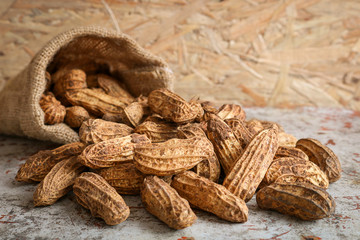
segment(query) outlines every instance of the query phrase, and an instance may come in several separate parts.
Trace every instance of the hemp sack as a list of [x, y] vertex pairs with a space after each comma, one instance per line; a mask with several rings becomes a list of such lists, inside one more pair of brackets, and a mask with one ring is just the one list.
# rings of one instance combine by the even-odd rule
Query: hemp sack
[[41, 140], [56, 142], [62, 144], [79, 141], [78, 134], [64, 123], [52, 125], [44, 125], [44, 114], [38, 103], [46, 87], [45, 74], [47, 70], [52, 74], [60, 68], [81, 68], [86, 72], [104, 69], [111, 75], [122, 81], [134, 96], [142, 95], [147, 96], [153, 89], [166, 88], [172, 90], [174, 75], [165, 62], [160, 58], [146, 51], [127, 35], [96, 27], [80, 27], [60, 34], [48, 42], [36, 55], [25, 69], [14, 78], [8, 81], [0, 92], [0, 134], [24, 136]]

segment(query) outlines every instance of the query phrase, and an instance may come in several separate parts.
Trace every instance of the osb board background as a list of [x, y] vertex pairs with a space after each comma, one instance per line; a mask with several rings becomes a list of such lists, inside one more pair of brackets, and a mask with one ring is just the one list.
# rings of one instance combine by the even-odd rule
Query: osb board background
[[50, 39], [57, 34], [75, 26], [99, 25], [107, 28], [125, 32], [138, 41], [142, 46], [165, 59], [170, 65], [176, 76], [175, 91], [187, 99], [194, 95], [220, 103], [225, 102], [238, 102], [245, 106], [264, 106], [289, 107], [309, 105], [316, 106], [344, 107], [360, 111], [360, 71], [359, 66], [360, 38], [360, 1], [328, 0], [229, 0], [225, 1], [179, 0], [156, 1], [76, 0], [53, 1], [49, 0], [0, 0], [0, 87], [27, 65], [36, 52]]

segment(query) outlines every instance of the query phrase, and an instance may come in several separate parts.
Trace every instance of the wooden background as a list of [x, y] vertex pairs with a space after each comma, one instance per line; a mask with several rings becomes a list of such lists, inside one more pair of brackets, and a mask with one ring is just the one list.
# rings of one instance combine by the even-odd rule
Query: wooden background
[[103, 0], [66, 0], [62, 1], [42, 0], [0, 0], [0, 88], [27, 65], [36, 52], [49, 40], [58, 33], [77, 26], [97, 25], [127, 33], [135, 39], [145, 48], [153, 53], [162, 57], [169, 63], [176, 76], [175, 91], [187, 99], [195, 95], [205, 99], [220, 103], [229, 102], [238, 102], [245, 106], [272, 106], [288, 108], [307, 105], [323, 107], [342, 107], [360, 111], [360, 70], [359, 66], [360, 38], [360, 1], [356, 0], [241, 0], [210, 1], [196, 0], [139, 1]]

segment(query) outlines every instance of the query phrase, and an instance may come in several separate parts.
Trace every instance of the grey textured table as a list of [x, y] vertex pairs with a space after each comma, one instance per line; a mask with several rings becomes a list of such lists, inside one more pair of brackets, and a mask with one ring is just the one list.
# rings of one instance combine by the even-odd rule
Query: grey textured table
[[69, 194], [52, 206], [39, 208], [33, 208], [32, 195], [36, 185], [19, 183], [13, 180], [20, 165], [25, 162], [28, 156], [42, 149], [54, 148], [55, 144], [7, 136], [0, 136], [0, 239], [101, 239], [247, 239], [360, 239], [360, 113], [351, 111], [336, 109], [325, 109], [305, 108], [290, 110], [250, 108], [246, 110], [248, 117], [276, 121], [283, 125], [286, 131], [294, 135], [298, 138], [309, 137], [315, 138], [326, 144], [338, 155], [343, 168], [342, 177], [339, 181], [330, 185], [328, 191], [336, 200], [336, 212], [330, 217], [322, 220], [306, 222], [274, 212], [261, 210], [257, 207], [255, 197], [247, 204], [249, 208], [249, 218], [247, 222], [242, 224], [230, 223], [222, 220], [213, 215], [195, 209], [198, 220], [193, 226], [182, 230], [173, 230], [146, 212], [137, 196], [124, 196], [126, 203], [130, 206], [131, 212], [130, 217], [124, 222], [116, 226], [107, 226], [102, 220], [93, 218], [89, 212], [76, 203], [73, 195]]

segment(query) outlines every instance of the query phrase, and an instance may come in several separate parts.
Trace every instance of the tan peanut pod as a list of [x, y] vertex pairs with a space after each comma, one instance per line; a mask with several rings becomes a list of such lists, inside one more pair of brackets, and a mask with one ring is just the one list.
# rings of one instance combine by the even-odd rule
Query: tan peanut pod
[[225, 123], [230, 127], [235, 136], [241, 144], [242, 148], [244, 148], [248, 145], [255, 134], [251, 133], [247, 127], [245, 122], [239, 119], [235, 118], [231, 118], [229, 119], [225, 119]]
[[106, 113], [119, 114], [123, 114], [124, 108], [126, 107], [126, 103], [119, 98], [108, 95], [99, 91], [93, 89], [89, 89], [85, 88], [86, 89], [81, 89], [69, 91], [68, 90], [65, 94], [66, 99], [73, 105], [82, 106], [91, 113], [97, 116], [101, 116]]
[[219, 180], [221, 169], [220, 163], [219, 162], [215, 153], [212, 156], [204, 160], [199, 163], [193, 168], [194, 172], [198, 174], [198, 175], [209, 179], [212, 181], [217, 183]]
[[284, 132], [284, 131], [283, 127], [279, 124], [275, 122], [271, 121], [261, 120], [259, 120], [263, 128], [264, 129], [270, 128], [275, 126], [274, 125], [278, 128], [278, 130], [279, 134], [283, 132]]
[[305, 152], [308, 156], [310, 161], [314, 162], [315, 164], [319, 166], [322, 171], [324, 171], [328, 178], [330, 183], [337, 181], [341, 176], [341, 171], [342, 171], [340, 162], [338, 158], [331, 149], [326, 146], [322, 144], [317, 140], [309, 138], [304, 139], [297, 140], [296, 147]]
[[119, 123], [124, 123], [124, 120], [122, 115], [109, 113], [105, 113], [102, 117], [101, 119], [107, 121]]
[[127, 101], [123, 101], [127, 104], [129, 104], [135, 100], [133, 96], [125, 89], [118, 80], [108, 75], [102, 74], [98, 74], [97, 76], [97, 80], [100, 87], [105, 90], [106, 93], [111, 96], [116, 97], [120, 97], [123, 99], [128, 99]]
[[230, 127], [221, 119], [215, 115], [210, 115], [207, 125], [207, 135], [210, 140], [214, 146], [215, 152], [226, 175], [230, 172], [231, 168], [236, 161], [241, 155], [243, 151], [241, 144], [235, 136]]
[[116, 225], [126, 220], [130, 213], [130, 209], [126, 204], [121, 196], [117, 193], [115, 189], [111, 186], [100, 176], [94, 173], [90, 172], [85, 172], [80, 175], [75, 181], [73, 188], [74, 193], [79, 204], [86, 208], [90, 210], [90, 211], [93, 216], [102, 218], [109, 225]]
[[87, 144], [99, 143], [99, 142], [116, 138], [124, 137], [130, 135], [134, 129], [124, 124], [107, 121], [100, 119], [89, 119], [86, 121], [84, 121], [79, 130], [79, 136], [81, 141]]
[[29, 157], [25, 163], [19, 169], [15, 178], [17, 181], [24, 182], [38, 182], [42, 181], [45, 177], [55, 165], [59, 162], [72, 156], [77, 156], [82, 152], [85, 147], [84, 143], [77, 142], [64, 145], [52, 150], [44, 150], [37, 153]]
[[70, 69], [72, 70], [65, 69], [61, 69], [56, 73], [55, 74], [54, 79], [56, 79], [53, 91], [55, 95], [63, 104], [68, 105], [69, 105], [69, 101], [66, 99], [65, 94], [67, 91], [71, 91], [81, 89], [87, 88], [86, 77], [86, 75], [84, 71], [80, 69]]
[[312, 184], [322, 188], [328, 188], [329, 184], [328, 178], [325, 174], [317, 165], [310, 161], [302, 159], [290, 157], [282, 157], [274, 160], [268, 169], [262, 181], [262, 185], [269, 185], [275, 182], [280, 183], [287, 183], [285, 182], [295, 183], [302, 182]]
[[158, 178], [162, 179], [162, 180], [170, 185], [172, 181], [172, 179], [174, 175], [169, 175], [167, 176], [158, 176]]
[[146, 174], [150, 174], [160, 176], [172, 175], [192, 168], [203, 160], [211, 156], [213, 152], [212, 144], [205, 138], [194, 137], [190, 139], [172, 139], [165, 142], [140, 145], [135, 148], [134, 158], [134, 162], [137, 169]]
[[167, 183], [156, 176], [149, 176], [145, 178], [145, 179], [141, 189], [141, 196], [142, 202], [146, 210], [153, 215], [165, 223], [171, 228], [178, 229], [182, 229], [191, 226], [195, 222], [197, 218], [195, 214], [192, 210], [187, 200], [183, 198]]
[[110, 139], [94, 144], [87, 146], [81, 154], [79, 155], [78, 160], [80, 162], [84, 165], [93, 169], [97, 169], [111, 167], [121, 164], [125, 162], [132, 162], [134, 155], [134, 150], [135, 146], [143, 144], [150, 143], [150, 140], [146, 136], [137, 134], [131, 134], [131, 135], [119, 138]]
[[164, 118], [171, 121], [178, 123], [186, 123], [194, 121], [199, 114], [196, 109], [190, 104], [178, 95], [166, 89], [158, 89], [151, 92], [148, 97], [148, 102], [149, 106], [153, 112], [159, 114]]
[[293, 147], [279, 146], [277, 150], [275, 155], [275, 159], [277, 158], [288, 157], [301, 158], [299, 159], [309, 160], [308, 156], [300, 149], [295, 147]]
[[141, 122], [142, 118], [143, 120], [144, 113], [144, 109], [141, 103], [135, 102], [134, 102], [125, 107], [124, 112], [124, 117], [125, 123], [129, 124], [131, 126], [137, 127]]
[[80, 106], [74, 106], [70, 107], [67, 107], [66, 110], [65, 123], [71, 127], [74, 128], [79, 128], [82, 124], [85, 121], [91, 118], [90, 117], [90, 116], [86, 109]]
[[64, 120], [66, 113], [66, 111], [65, 106], [61, 105], [62, 104], [58, 101], [56, 99], [53, 95], [49, 93], [48, 95], [43, 94], [39, 102], [40, 106], [44, 113], [44, 120], [45, 124], [54, 125], [52, 124], [62, 123]]
[[279, 140], [279, 146], [291, 147], [295, 147], [296, 143], [298, 139], [294, 136], [285, 132], [279, 132], [278, 136]]
[[190, 100], [189, 103], [191, 106], [193, 110], [194, 111], [198, 113], [195, 119], [196, 122], [199, 122], [203, 120], [205, 112], [204, 111], [204, 110], [201, 105], [197, 100]]
[[171, 184], [172, 187], [184, 198], [189, 201], [189, 203], [205, 211], [210, 212], [221, 218], [231, 222], [246, 222], [248, 217], [248, 209], [244, 201], [234, 195], [223, 186], [216, 183], [206, 178], [199, 176], [195, 173], [190, 171], [186, 171], [175, 176]]
[[139, 103], [140, 103], [143, 109], [144, 114], [143, 118], [147, 117], [151, 115], [151, 110], [148, 104], [148, 97], [141, 95], [134, 100]]
[[250, 132], [251, 133], [255, 135], [256, 134], [263, 130], [264, 130], [264, 128], [261, 122], [262, 121], [260, 121], [256, 119], [252, 119], [247, 121], [246, 120], [246, 125], [248, 129]]
[[271, 128], [262, 131], [256, 135], [246, 148], [243, 153], [224, 180], [223, 185], [231, 192], [240, 198], [247, 202], [251, 199], [262, 180], [275, 155], [278, 146], [277, 129]]
[[189, 123], [187, 124], [178, 126], [177, 129], [177, 137], [180, 138], [184, 139], [198, 136], [199, 137], [207, 137], [200, 124], [201, 123]]
[[209, 101], [199, 101], [205, 113], [210, 113], [215, 114], [219, 111], [218, 110], [215, 105], [215, 104]]
[[240, 105], [234, 104], [225, 104], [221, 106], [218, 111], [217, 114], [220, 118], [224, 120], [227, 119], [235, 118], [240, 120], [243, 121], [246, 119], [246, 114], [244, 110], [242, 109]]
[[262, 209], [274, 210], [284, 214], [295, 216], [303, 220], [315, 220], [328, 217], [335, 211], [335, 200], [323, 189], [311, 184], [301, 183], [288, 183], [284, 184], [274, 183], [261, 189], [257, 194], [256, 198], [258, 206]]
[[119, 194], [136, 195], [140, 193], [140, 189], [146, 176], [136, 169], [133, 163], [129, 162], [130, 163], [125, 163], [117, 165], [113, 167], [101, 169], [96, 172], [101, 176], [113, 187], [114, 187]]
[[160, 121], [155, 122], [151, 121], [144, 121], [144, 122], [137, 126], [134, 131], [135, 133], [144, 134], [154, 143], [163, 142], [173, 138], [177, 138], [177, 125], [175, 124], [170, 122]]
[[85, 167], [77, 161], [77, 156], [71, 156], [71, 157], [60, 162], [55, 165], [37, 187], [34, 193], [33, 198], [35, 206], [45, 206], [54, 204], [58, 199], [65, 195], [71, 190], [75, 180], [85, 168]]

